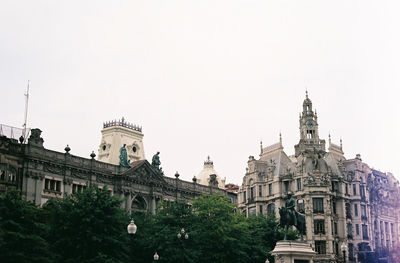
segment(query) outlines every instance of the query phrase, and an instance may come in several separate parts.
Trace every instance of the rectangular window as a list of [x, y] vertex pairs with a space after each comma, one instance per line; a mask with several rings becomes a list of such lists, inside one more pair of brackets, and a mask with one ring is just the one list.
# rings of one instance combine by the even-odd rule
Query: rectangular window
[[314, 219], [314, 234], [325, 234], [325, 220], [323, 219]]
[[49, 179], [45, 179], [44, 190], [50, 191], [54, 191], [61, 192], [61, 181]]
[[259, 205], [259, 212], [262, 216], [263, 212], [263, 206], [261, 205]]
[[359, 190], [361, 198], [365, 198], [365, 195], [364, 188], [361, 184], [359, 187]]
[[296, 182], [297, 180], [297, 190], [300, 191], [301, 189], [301, 178], [297, 178]]
[[73, 194], [75, 193], [79, 193], [83, 192], [86, 188], [86, 186], [85, 185], [77, 184], [73, 184], [72, 188], [72, 192]]
[[325, 234], [325, 223], [323, 219], [314, 219], [314, 233], [317, 234]]
[[313, 198], [313, 212], [316, 213], [322, 213], [324, 212], [323, 205], [323, 198]]
[[367, 225], [363, 224], [362, 227], [362, 232], [363, 240], [369, 240], [368, 234], [368, 230]]
[[367, 220], [366, 206], [364, 205], [360, 205], [361, 210], [361, 214], [362, 220]]
[[251, 187], [250, 190], [250, 198], [254, 198], [254, 187]]
[[336, 206], [336, 202], [334, 199], [332, 202], [332, 206], [333, 212], [336, 216], [337, 213]]
[[355, 225], [356, 229], [356, 235], [360, 235], [359, 224], [357, 224]]
[[337, 235], [338, 235], [338, 226], [337, 222], [334, 222], [334, 234]]
[[356, 186], [356, 184], [353, 184], [353, 195], [357, 195]]
[[258, 189], [259, 188], [258, 190], [259, 192], [259, 196], [262, 196], [262, 185], [259, 185]]
[[349, 194], [348, 189], [348, 185], [349, 184], [345, 183], [345, 194], [348, 195]]
[[318, 254], [326, 254], [326, 242], [324, 241], [315, 241], [315, 249]]
[[349, 259], [352, 260], [354, 259], [354, 247], [352, 243], [349, 243], [348, 246]]
[[285, 194], [288, 193], [289, 189], [289, 181], [284, 181], [284, 186]]
[[349, 224], [348, 222], [347, 227], [348, 238], [351, 239], [353, 238], [352, 224], [350, 222]]
[[358, 216], [358, 205], [356, 204], [354, 204], [354, 212], [355, 216]]
[[246, 204], [247, 200], [246, 191], [243, 191], [243, 202], [245, 202]]
[[268, 194], [270, 195], [274, 194], [272, 192], [272, 184], [268, 184]]

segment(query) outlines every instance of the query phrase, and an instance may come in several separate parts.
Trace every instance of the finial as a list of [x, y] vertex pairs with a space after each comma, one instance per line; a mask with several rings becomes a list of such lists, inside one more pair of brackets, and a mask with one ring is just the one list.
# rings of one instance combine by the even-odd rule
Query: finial
[[306, 87], [306, 97], [308, 100], [308, 91]]
[[124, 122], [124, 118], [123, 116], [121, 121], [122, 121], [123, 124]]
[[66, 150], [64, 151], [68, 154], [71, 149], [68, 144], [67, 145], [64, 150]]
[[263, 149], [262, 140], [260, 140], [260, 154], [264, 153], [263, 152]]
[[179, 175], [180, 176], [178, 172], [176, 171], [175, 176], [178, 180]]
[[315, 115], [317, 115], [317, 111], [315, 107]]
[[340, 138], [340, 148], [342, 151], [342, 138]]
[[92, 153], [91, 152], [90, 156], [93, 160], [96, 156], [96, 155], [93, 150]]
[[282, 136], [280, 131], [279, 136], [280, 143], [282, 146]]

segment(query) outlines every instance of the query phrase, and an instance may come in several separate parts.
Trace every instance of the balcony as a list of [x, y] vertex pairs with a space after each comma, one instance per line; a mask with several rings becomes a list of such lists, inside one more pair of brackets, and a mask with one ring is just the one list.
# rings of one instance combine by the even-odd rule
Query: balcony
[[255, 202], [254, 197], [250, 197], [249, 199], [248, 197], [247, 203], [250, 204], [254, 203]]

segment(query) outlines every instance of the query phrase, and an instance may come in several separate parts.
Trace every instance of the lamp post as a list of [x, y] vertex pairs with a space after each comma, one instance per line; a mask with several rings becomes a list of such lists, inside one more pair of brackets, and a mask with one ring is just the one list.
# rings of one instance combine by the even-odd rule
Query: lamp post
[[130, 250], [131, 254], [131, 259], [133, 263], [133, 237], [137, 230], [137, 226], [134, 224], [134, 220], [132, 218], [131, 221], [129, 225], [127, 227], [127, 231], [130, 236], [131, 242], [131, 246]]
[[343, 242], [341, 246], [341, 250], [343, 254], [343, 257], [344, 263], [346, 262], [346, 253], [347, 247], [345, 243]]
[[159, 255], [157, 253], [156, 251], [153, 257], [154, 261], [158, 261], [159, 259]]
[[188, 233], [186, 233], [184, 229], [183, 227], [180, 231], [179, 233], [178, 231], [177, 237], [180, 241], [181, 239], [181, 249], [182, 259], [182, 263], [184, 263], [184, 247], [183, 242], [184, 238], [186, 241], [189, 237]]

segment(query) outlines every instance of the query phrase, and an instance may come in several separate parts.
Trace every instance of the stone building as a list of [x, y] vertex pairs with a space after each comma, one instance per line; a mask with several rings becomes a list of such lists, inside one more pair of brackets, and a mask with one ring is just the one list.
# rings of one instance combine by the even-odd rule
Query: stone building
[[278, 142], [267, 147], [261, 146], [259, 158], [249, 156], [248, 165], [238, 196], [238, 208], [248, 216], [257, 214], [272, 215], [279, 217], [278, 208], [284, 205], [287, 192], [292, 191], [297, 203], [297, 211], [304, 213], [306, 218], [306, 239], [317, 253], [315, 262], [336, 262], [343, 260], [340, 248], [342, 244], [346, 244], [348, 248], [347, 259], [351, 262], [361, 262], [362, 258], [373, 254], [382, 247], [391, 249], [399, 243], [399, 202], [400, 198], [398, 182], [389, 174], [384, 174], [370, 168], [367, 164], [362, 162], [359, 154], [353, 159], [345, 159], [342, 147], [342, 142], [338, 145], [332, 143], [329, 135], [328, 150], [325, 141], [319, 137], [317, 112], [313, 110], [311, 101], [306, 93], [302, 111], [299, 117], [300, 135], [300, 142], [294, 146], [295, 154], [290, 156], [284, 152], [281, 135]]
[[[23, 139], [19, 142], [11, 136], [0, 136], [0, 192], [5, 192], [11, 189], [20, 189], [25, 199], [31, 201], [37, 205], [41, 205], [51, 198], [62, 198], [66, 195], [81, 191], [91, 183], [101, 187], [106, 185], [113, 195], [120, 197], [123, 201], [123, 207], [128, 210], [145, 210], [155, 212], [157, 204], [160, 200], [175, 200], [180, 199], [188, 201], [203, 193], [220, 193], [226, 196], [226, 191], [217, 187], [197, 184], [195, 180], [191, 182], [180, 180], [177, 172], [174, 178], [164, 176], [161, 170], [151, 165], [144, 157], [141, 128], [129, 127], [124, 121], [105, 124], [99, 154], [100, 156], [110, 148], [110, 153], [122, 146], [116, 143], [127, 144], [132, 156], [129, 169], [116, 164], [112, 159], [107, 159], [110, 163], [95, 160], [96, 155], [93, 151], [88, 158], [79, 157], [70, 153], [71, 149], [69, 146], [65, 147], [65, 152], [59, 152], [44, 148], [44, 143], [40, 129], [32, 129], [26, 144]], [[120, 138], [108, 138], [109, 129], [112, 129]], [[129, 129], [138, 134], [136, 139], [129, 135]], [[107, 158], [111, 156], [104, 155], [100, 158]], [[137, 147], [135, 152], [132, 147]], [[106, 146], [104, 150], [101, 146]]]

